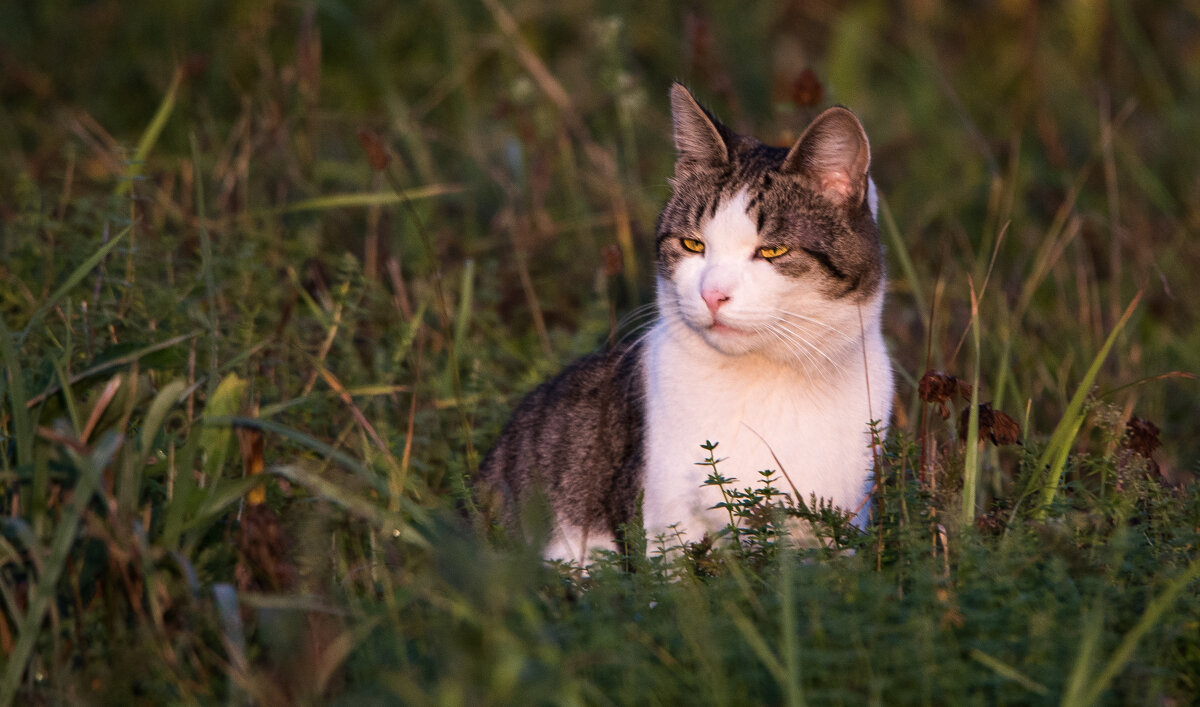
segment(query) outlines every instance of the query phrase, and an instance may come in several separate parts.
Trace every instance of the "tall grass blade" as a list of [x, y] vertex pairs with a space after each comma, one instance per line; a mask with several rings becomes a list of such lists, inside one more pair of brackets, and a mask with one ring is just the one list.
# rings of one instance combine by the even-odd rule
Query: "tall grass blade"
[[59, 382], [49, 386], [40, 393], [29, 400], [29, 405], [35, 405], [39, 404], [68, 385], [73, 385], [82, 381], [110, 370], [134, 363], [154, 352], [164, 350], [196, 336], [195, 332], [172, 337], [166, 340], [145, 346], [129, 353], [106, 360], [71, 376], [68, 380], [59, 375]]
[[120, 196], [127, 194], [132, 187], [133, 180], [137, 178], [141, 171], [142, 167], [161, 134], [174, 109], [178, 91], [184, 75], [182, 68], [177, 68], [174, 73], [170, 84], [151, 121], [143, 132], [130, 162], [127, 166], [121, 182], [117, 186], [116, 194]]
[[979, 311], [979, 304], [973, 281], [970, 288], [971, 300], [971, 325], [973, 337], [974, 357], [973, 376], [967, 429], [964, 441], [966, 446], [965, 453], [962, 505], [962, 521], [964, 528], [969, 527], [974, 523], [977, 500], [977, 489], [980, 472], [979, 417], [979, 394], [981, 354]]
[[1043, 518], [1058, 489], [1060, 480], [1075, 439], [1085, 419], [1085, 402], [1103, 363], [1119, 335], [1135, 310], [1142, 296], [1140, 290], [1130, 303], [1093, 360], [1054, 431], [1046, 448], [1040, 456], [1024, 494], [1037, 493], [1036, 505], [1032, 513], [1035, 518]]
[[978, 649], [972, 648], [969, 653], [971, 658], [992, 670], [999, 675], [1019, 684], [1029, 691], [1042, 696], [1049, 694], [1050, 690], [1044, 685], [1028, 677], [1012, 666]]
[[724, 604], [724, 609], [743, 638], [777, 683], [789, 707], [801, 707], [806, 704], [800, 680], [799, 650], [796, 633], [796, 622], [792, 583], [791, 558], [785, 553], [780, 561], [779, 588], [781, 606], [779, 628], [783, 656], [781, 661], [770, 647], [757, 626], [729, 599]]
[[364, 496], [297, 465], [283, 465], [270, 468], [270, 471], [306, 488], [316, 495], [369, 522], [377, 528], [390, 534], [394, 537], [424, 547], [428, 547], [428, 542], [403, 516], [380, 507], [367, 500]]
[[[461, 359], [473, 307], [474, 291], [475, 263], [473, 259], [466, 259], [461, 279], [459, 306], [456, 313], [453, 330], [455, 359], [450, 364], [456, 367], [461, 366]], [[459, 404], [464, 404], [460, 399]]]
[[205, 290], [205, 299], [207, 306], [208, 350], [209, 348], [207, 392], [210, 398], [214, 395], [217, 383], [220, 331], [218, 325], [217, 292], [214, 273], [215, 266], [211, 238], [206, 223], [207, 218], [203, 176], [200, 171], [200, 152], [197, 138], [194, 132], [190, 135], [193, 168], [196, 174], [195, 183], [195, 197], [198, 231], [201, 249], [201, 267]]
[[1087, 707], [1094, 703], [1084, 698], [1092, 666], [1095, 662], [1103, 629], [1103, 613], [1097, 606], [1086, 612], [1075, 661], [1069, 674], [1067, 684], [1060, 703], [1064, 707]]
[[1107, 689], [1113, 680], [1128, 663], [1139, 643], [1159, 622], [1189, 585], [1200, 577], [1200, 557], [1192, 561], [1181, 575], [1170, 583], [1160, 594], [1151, 601], [1136, 624], [1125, 634], [1109, 659], [1097, 675], [1086, 681], [1081, 688], [1082, 696], [1076, 704], [1089, 705], [1097, 703], [1102, 692]]
[[256, 215], [279, 214], [289, 214], [345, 208], [363, 208], [377, 206], [402, 204], [407, 201], [415, 201], [466, 192], [466, 187], [454, 184], [436, 184], [401, 190], [400, 192], [370, 192], [364, 193], [330, 194], [294, 202], [288, 205], [256, 212]]
[[738, 630], [755, 655], [781, 687], [787, 686], [788, 681], [785, 667], [778, 659], [752, 621], [731, 601], [727, 601], [724, 607]]
[[[0, 357], [7, 372], [6, 390], [12, 422], [12, 437], [7, 443], [16, 445], [16, 456], [18, 467], [32, 470], [34, 466], [34, 431], [28, 408], [24, 385], [24, 376], [19, 357], [10, 332], [5, 324], [4, 317], [0, 315]], [[2, 457], [6, 466], [9, 455], [6, 450]]]
[[474, 517], [478, 515], [473, 493], [468, 489], [468, 479], [476, 472], [477, 456], [472, 437], [472, 426], [465, 405], [461, 404], [464, 399], [461, 373], [457, 363], [459, 356], [455, 343], [449, 301], [445, 291], [439, 256], [419, 214], [411, 200], [407, 199], [395, 166], [393, 163], [390, 168], [383, 169], [383, 174], [394, 192], [400, 199], [422, 246], [433, 264], [434, 297], [443, 333], [450, 339], [449, 361], [450, 380], [454, 397], [459, 403], [456, 407], [465, 459], [465, 466], [455, 465], [450, 469], [452, 488], [459, 503]]
[[249, 670], [245, 632], [240, 612], [237, 591], [233, 585], [226, 583], [218, 583], [213, 586], [213, 595], [220, 619], [222, 638], [230, 664], [228, 680], [228, 692], [227, 705], [239, 706], [250, 702], [242, 687], [243, 682], [248, 678]]
[[324, 459], [333, 462], [354, 473], [363, 481], [381, 493], [386, 491], [386, 485], [361, 461], [326, 443], [287, 426], [267, 419], [259, 418], [214, 415], [205, 417], [204, 424], [211, 426], [229, 426], [236, 425], [249, 427], [280, 435], [290, 441], [315, 452]]
[[101, 475], [122, 445], [124, 438], [114, 431], [109, 431], [87, 456], [66, 448], [78, 473], [78, 478], [70, 501], [64, 510], [51, 543], [49, 557], [30, 592], [28, 607], [24, 616], [18, 624], [16, 644], [5, 666], [0, 683], [0, 707], [12, 704], [27, 666], [51, 601], [56, 597], [55, 589], [73, 547], [84, 512], [99, 486]]
[[[0, 609], [9, 617], [20, 617], [22, 604], [18, 599], [12, 585], [0, 577], [0, 600], [4, 601]], [[21, 552], [1, 534], [0, 537], [0, 571], [9, 565], [20, 567], [25, 561]], [[17, 520], [13, 520], [6, 524], [5, 532], [9, 532], [13, 527], [21, 523]]]
[[172, 407], [179, 402], [187, 387], [186, 380], [176, 379], [163, 386], [155, 397], [144, 417], [141, 427], [139, 439], [139, 448], [144, 453], [149, 453], [165, 418]]
[[806, 703], [800, 681], [801, 662], [798, 642], [792, 580], [792, 552], [783, 552], [780, 561], [781, 605], [781, 640], [785, 681], [781, 686], [784, 692], [786, 704], [790, 707], [803, 707]]
[[185, 533], [201, 526], [215, 519], [231, 505], [238, 502], [263, 482], [262, 477], [257, 475], [243, 478], [222, 480], [208, 488], [208, 492], [202, 502], [196, 507], [195, 514], [182, 525], [181, 531]]
[[908, 246], [904, 241], [893, 215], [885, 199], [880, 195], [878, 201], [883, 233], [887, 236], [889, 246], [888, 253], [894, 256], [900, 265], [904, 282], [908, 284], [913, 297], [917, 312], [922, 319], [927, 329], [932, 324], [928, 321], [929, 311], [922, 281], [908, 253]]
[[[58, 389], [64, 391], [63, 400], [73, 432], [77, 438], [81, 437], [85, 424], [74, 395], [70, 394], [70, 380], [62, 361], [56, 359], [53, 363], [55, 375], [59, 382]], [[41, 395], [34, 397], [44, 399]]]
[[36, 328], [44, 316], [49, 312], [98, 265], [131, 231], [132, 226], [127, 226], [106, 243], [75, 269], [59, 287], [36, 309], [17, 340], [16, 344], [17, 348], [21, 346], [31, 331]]

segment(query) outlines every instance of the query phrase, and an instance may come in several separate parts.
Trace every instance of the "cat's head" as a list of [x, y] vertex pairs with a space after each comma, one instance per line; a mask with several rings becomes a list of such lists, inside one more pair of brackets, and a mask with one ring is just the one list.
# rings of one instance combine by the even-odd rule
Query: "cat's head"
[[674, 192], [659, 217], [656, 242], [659, 310], [668, 323], [686, 325], [717, 350], [732, 355], [754, 352], [814, 365], [843, 350], [861, 346], [862, 325], [877, 322], [885, 284], [882, 248], [874, 215], [876, 194], [868, 175], [871, 154], [864, 129], [853, 113], [841, 107], [830, 108], [814, 120], [791, 148], [774, 148], [730, 130], [699, 105], [685, 87], [675, 83], [671, 91], [677, 161], [671, 184]]

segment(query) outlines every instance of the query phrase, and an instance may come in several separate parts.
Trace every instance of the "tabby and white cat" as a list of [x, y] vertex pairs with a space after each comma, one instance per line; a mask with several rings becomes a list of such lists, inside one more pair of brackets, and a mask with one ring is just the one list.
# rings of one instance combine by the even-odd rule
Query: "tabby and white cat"
[[545, 557], [584, 561], [593, 548], [616, 549], [621, 525], [636, 517], [640, 498], [645, 529], [651, 540], [674, 524], [692, 541], [723, 526], [729, 516], [711, 508], [722, 500], [719, 488], [701, 485], [707, 474], [705, 440], [718, 442], [719, 472], [751, 487], [762, 469], [782, 469], [806, 500], [811, 492], [857, 514], [856, 523], [865, 523], [873, 457], [870, 420], [888, 423], [894, 379], [880, 329], [885, 279], [867, 137], [853, 113], [837, 106], [819, 115], [790, 149], [770, 147], [730, 130], [699, 105], [685, 87], [675, 83], [671, 93], [677, 159], [670, 197], [657, 222], [657, 320], [645, 336], [578, 361], [525, 397], [479, 470], [481, 499], [499, 506], [500, 519], [513, 529], [527, 519], [526, 508], [549, 508], [554, 518]]

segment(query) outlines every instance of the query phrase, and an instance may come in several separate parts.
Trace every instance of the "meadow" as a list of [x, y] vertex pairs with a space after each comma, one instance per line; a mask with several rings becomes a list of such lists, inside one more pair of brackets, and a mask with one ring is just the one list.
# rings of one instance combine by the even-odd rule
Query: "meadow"
[[[1194, 307], [1200, 300], [1200, 4], [1184, 3], [883, 0], [779, 3], [473, 0], [140, 3], [53, 0], [0, 7], [0, 704], [672, 704], [1187, 705], [1200, 698], [1200, 332]], [[681, 556], [611, 554], [589, 568], [542, 563], [536, 547], [507, 540], [479, 515], [469, 486], [472, 474], [520, 395], [577, 356], [631, 332], [636, 308], [652, 301], [654, 223], [673, 163], [667, 90], [679, 79], [733, 128], [785, 145], [826, 105], [850, 106], [870, 134], [890, 280], [884, 332], [898, 372], [895, 414], [878, 469], [873, 522], [861, 533], [819, 503], [785, 504], [770, 491], [776, 476], [725, 482], [735, 545], [695, 546]], [[810, 518], [828, 539], [819, 548], [792, 548], [775, 532], [788, 512]]]

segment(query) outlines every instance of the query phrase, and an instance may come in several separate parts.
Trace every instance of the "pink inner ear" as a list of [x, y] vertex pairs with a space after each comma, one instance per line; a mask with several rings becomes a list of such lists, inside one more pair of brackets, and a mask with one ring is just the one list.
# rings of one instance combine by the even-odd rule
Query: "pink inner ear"
[[854, 193], [854, 186], [848, 173], [841, 171], [831, 171], [823, 174], [820, 179], [819, 186], [820, 191], [840, 203], [849, 199]]

